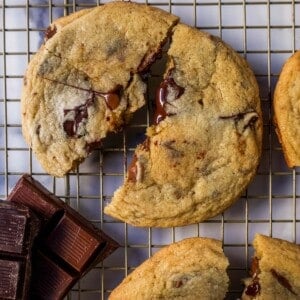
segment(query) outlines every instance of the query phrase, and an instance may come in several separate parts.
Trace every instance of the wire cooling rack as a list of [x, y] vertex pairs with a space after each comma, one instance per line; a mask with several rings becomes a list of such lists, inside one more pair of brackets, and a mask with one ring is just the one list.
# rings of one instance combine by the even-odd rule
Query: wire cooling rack
[[[182, 21], [218, 36], [228, 43], [247, 59], [254, 71], [259, 84], [264, 116], [264, 132], [262, 160], [256, 176], [242, 197], [230, 208], [221, 215], [202, 223], [191, 226], [163, 229], [136, 228], [117, 221], [103, 214], [103, 208], [110, 200], [114, 191], [122, 182], [135, 147], [144, 137], [145, 129], [151, 118], [151, 104], [137, 113], [128, 127], [123, 132], [111, 136], [101, 150], [96, 151], [74, 172], [61, 179], [55, 179], [44, 172], [22, 138], [20, 115], [20, 96], [22, 79], [27, 63], [43, 41], [43, 33], [51, 21], [56, 18], [84, 8], [100, 5], [109, 1], [25, 0], [0, 0], [0, 131], [0, 197], [5, 198], [21, 175], [26, 172], [31, 174], [49, 189], [118, 241], [123, 246], [86, 275], [73, 289], [68, 295], [67, 299], [107, 299], [111, 290], [129, 273], [141, 263], [163, 246], [190, 236], [206, 236], [222, 240], [225, 253], [229, 258], [230, 262], [229, 274], [231, 282], [227, 299], [237, 299], [242, 293], [241, 279], [247, 276], [249, 263], [253, 252], [251, 244], [254, 234], [258, 232], [300, 243], [300, 168], [289, 169], [286, 165], [272, 123], [272, 100], [274, 88], [283, 63], [300, 45], [300, 0], [289, 1], [241, 0], [159, 0], [137, 1], [159, 7], [180, 16]], [[148, 80], [149, 98], [153, 99], [153, 91], [160, 79], [158, 70], [155, 65], [152, 69], [152, 77]]]

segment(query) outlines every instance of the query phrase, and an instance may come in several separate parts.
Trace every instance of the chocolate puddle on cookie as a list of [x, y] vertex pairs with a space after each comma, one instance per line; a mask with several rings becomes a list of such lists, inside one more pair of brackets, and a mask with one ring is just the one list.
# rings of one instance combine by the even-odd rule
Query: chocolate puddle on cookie
[[88, 118], [88, 107], [93, 105], [94, 103], [94, 97], [91, 98], [87, 100], [84, 104], [77, 106], [72, 109], [64, 109], [63, 111], [64, 115], [63, 128], [68, 137], [74, 137], [78, 138], [83, 136], [85, 133], [85, 126], [87, 122]]
[[85, 126], [88, 120], [89, 115], [88, 108], [93, 106], [97, 95], [104, 99], [107, 107], [111, 110], [115, 110], [119, 106], [120, 102], [120, 95], [122, 91], [122, 87], [119, 85], [114, 89], [110, 91], [105, 93], [96, 91], [89, 89], [83, 88], [66, 83], [56, 80], [45, 77], [43, 79], [51, 81], [58, 84], [61, 84], [68, 87], [87, 92], [91, 95], [83, 104], [74, 107], [70, 109], [63, 109], [63, 128], [67, 136], [73, 138], [79, 138], [85, 135]]
[[246, 287], [245, 292], [246, 295], [253, 297], [258, 296], [256, 295], [260, 293], [261, 287], [259, 281], [258, 275], [260, 274], [259, 261], [260, 260], [256, 257], [253, 257], [251, 265], [251, 269], [250, 274], [252, 277], [252, 279], [249, 285]]

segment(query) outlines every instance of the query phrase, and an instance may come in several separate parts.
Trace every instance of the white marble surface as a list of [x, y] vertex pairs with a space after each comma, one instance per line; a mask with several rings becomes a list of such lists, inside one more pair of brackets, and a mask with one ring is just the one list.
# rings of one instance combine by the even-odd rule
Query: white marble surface
[[[124, 147], [122, 133], [113, 136], [106, 143], [102, 152], [96, 151], [80, 166], [78, 171], [62, 179], [55, 179], [44, 173], [34, 156], [31, 157], [21, 134], [20, 119], [20, 99], [22, 77], [29, 59], [28, 52], [34, 53], [43, 41], [43, 31], [53, 19], [88, 5], [93, 5], [97, 1], [65, 1], [61, 0], [45, 1], [6, 0], [1, 2], [0, 19], [5, 28], [0, 33], [0, 195], [3, 199], [23, 172], [30, 172], [48, 188], [67, 201], [74, 207], [117, 240], [124, 246], [118, 250], [100, 265], [85, 276], [69, 295], [69, 299], [96, 299], [107, 298], [107, 291], [113, 288], [126, 275], [125, 267], [130, 271], [163, 245], [191, 236], [207, 236], [223, 240], [225, 252], [230, 259], [231, 266], [229, 272], [232, 282], [228, 299], [236, 299], [241, 289], [240, 279], [246, 276], [246, 266], [252, 256], [252, 247], [247, 247], [256, 232], [268, 234], [300, 243], [300, 169], [291, 170], [287, 168], [273, 127], [270, 123], [270, 105], [277, 76], [285, 59], [291, 54], [294, 49], [300, 48], [300, 1], [295, 1], [294, 9], [290, 0], [274, 1], [270, 4], [263, 0], [242, 2], [238, 0], [172, 1], [171, 7], [168, 0], [155, 0], [147, 2], [179, 15], [184, 22], [220, 36], [237, 50], [244, 54], [256, 74], [259, 82], [265, 121], [264, 149], [258, 173], [243, 197], [223, 214], [205, 223], [172, 229], [138, 229], [113, 220], [102, 213], [102, 208], [109, 200], [115, 189], [122, 183], [124, 168], [124, 153], [113, 149]], [[132, 148], [143, 139], [144, 127], [134, 127], [138, 124], [146, 124], [147, 111], [144, 109], [135, 116], [132, 127], [126, 129], [125, 135], [127, 146]], [[154, 82], [150, 82], [150, 93], [152, 99]], [[132, 151], [127, 151], [127, 161], [130, 161]], [[69, 4], [68, 8], [64, 9], [64, 4]]]

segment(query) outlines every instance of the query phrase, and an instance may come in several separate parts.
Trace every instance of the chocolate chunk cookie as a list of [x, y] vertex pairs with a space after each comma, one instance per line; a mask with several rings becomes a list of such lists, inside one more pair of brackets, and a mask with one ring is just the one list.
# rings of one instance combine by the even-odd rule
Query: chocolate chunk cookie
[[154, 119], [154, 125], [148, 129], [146, 141], [136, 149], [134, 159], [129, 169], [124, 185], [116, 191], [110, 204], [105, 207], [105, 213], [136, 226], [147, 226], [164, 227], [185, 225], [198, 222], [214, 216], [223, 211], [239, 197], [254, 176], [260, 159], [263, 127], [258, 88], [254, 75], [243, 58], [219, 39], [185, 25], [179, 24], [174, 29], [171, 45], [168, 51], [169, 61], [163, 82], [158, 89], [156, 103], [157, 110]]
[[74, 15], [57, 20], [47, 30], [44, 44], [30, 62], [25, 76], [21, 102], [22, 108], [22, 128], [24, 137], [44, 169], [50, 174], [56, 176], [62, 176], [77, 166], [89, 153], [109, 132], [118, 130], [128, 119], [133, 112], [144, 105], [146, 86], [139, 75], [146, 70], [160, 51], [174, 25], [178, 22], [178, 18], [161, 10], [146, 5], [124, 2], [113, 2], [96, 8], [79, 12]]
[[226, 273], [226, 269], [228, 265], [228, 261], [222, 250], [220, 241], [204, 238], [190, 238], [170, 245], [164, 248], [158, 252], [132, 272], [111, 294], [109, 300], [115, 300], [120, 299], [124, 300], [129, 299], [187, 299], [191, 300], [212, 299], [224, 299], [227, 291], [229, 278]]
[[284, 65], [277, 83], [274, 95], [274, 110], [275, 116], [274, 118], [277, 134], [282, 146], [286, 162], [289, 167], [300, 166], [300, 51], [298, 51], [286, 61]]
[[242, 299], [284, 299], [295, 300], [300, 298], [300, 246], [284, 240], [268, 237], [263, 235], [257, 234], [253, 242], [255, 250], [255, 255], [252, 262], [251, 273], [252, 278], [246, 279], [245, 282], [246, 287], [243, 294]]

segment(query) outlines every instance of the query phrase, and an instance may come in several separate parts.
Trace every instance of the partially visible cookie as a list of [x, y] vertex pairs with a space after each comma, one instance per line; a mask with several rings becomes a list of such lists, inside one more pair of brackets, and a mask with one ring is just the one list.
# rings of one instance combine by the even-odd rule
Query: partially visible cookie
[[260, 159], [262, 139], [262, 119], [258, 87], [254, 76], [244, 59], [219, 39], [180, 23], [175, 27], [168, 53], [169, 59], [168, 67], [157, 94], [156, 104], [155, 125], [147, 130], [148, 137], [144, 144], [137, 147], [134, 159], [130, 167], [124, 185], [116, 191], [110, 204], [105, 207], [105, 213], [129, 223], [138, 226], [170, 227], [196, 223], [214, 216], [223, 211], [239, 197], [254, 176]]
[[46, 35], [46, 42], [30, 62], [25, 76], [21, 102], [22, 110], [22, 128], [25, 139], [32, 149], [44, 169], [50, 174], [56, 176], [62, 176], [77, 166], [106, 136], [108, 132], [117, 131], [128, 119], [132, 113], [145, 104], [145, 98], [146, 86], [141, 77], [160, 52], [173, 26], [178, 22], [178, 18], [162, 10], [150, 6], [127, 2], [113, 2], [85, 11], [80, 11], [71, 16], [59, 19], [52, 24]]
[[255, 256], [252, 262], [251, 272], [252, 278], [247, 279], [245, 282], [246, 287], [242, 298], [243, 300], [254, 299], [260, 299], [264, 300], [269, 299], [276, 299], [293, 300], [300, 299], [300, 246], [284, 240], [268, 237], [263, 235], [257, 234], [253, 242], [255, 250]]
[[110, 300], [155, 299], [184, 299], [191, 300], [224, 299], [228, 288], [229, 279], [226, 270], [229, 263], [222, 250], [221, 242], [216, 240], [205, 238], [189, 238], [165, 247], [155, 254], [136, 269], [127, 277], [123, 281], [117, 288], [113, 290], [109, 298]]
[[275, 115], [274, 118], [277, 134], [281, 143], [287, 164], [290, 167], [300, 166], [300, 51], [298, 51], [286, 61], [280, 74], [276, 87], [274, 95], [274, 111]]

